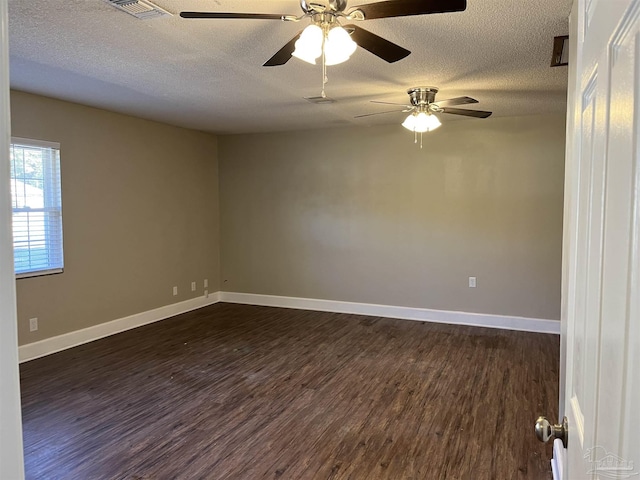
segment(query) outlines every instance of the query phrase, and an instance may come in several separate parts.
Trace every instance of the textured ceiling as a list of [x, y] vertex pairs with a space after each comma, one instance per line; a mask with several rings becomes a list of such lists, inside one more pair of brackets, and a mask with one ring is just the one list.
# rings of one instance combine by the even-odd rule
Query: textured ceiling
[[[266, 20], [187, 20], [176, 15], [182, 11], [254, 12], [300, 15], [299, 0], [157, 0], [153, 2], [176, 16], [142, 21], [121, 11], [102, 0], [9, 0], [10, 70], [12, 88], [214, 133], [236, 133], [310, 129], [340, 126], [401, 123], [403, 114], [390, 114], [354, 119], [356, 115], [390, 110], [383, 105], [371, 104], [369, 100], [407, 103], [407, 88], [432, 85], [440, 88], [438, 100], [468, 94], [481, 102], [471, 108], [493, 111], [497, 117], [565, 111], [566, 102], [567, 67], [549, 68], [554, 36], [568, 34], [568, 16], [572, 0], [469, 0], [466, 12], [370, 20], [359, 25], [412, 51], [408, 57], [391, 65], [360, 48], [346, 63], [328, 68], [327, 95], [338, 101], [330, 105], [315, 105], [302, 98], [321, 94], [322, 68], [293, 59], [280, 68], [260, 66], [307, 24]], [[483, 120], [441, 114], [443, 121], [479, 122]], [[350, 6], [375, 2], [351, 0]]]

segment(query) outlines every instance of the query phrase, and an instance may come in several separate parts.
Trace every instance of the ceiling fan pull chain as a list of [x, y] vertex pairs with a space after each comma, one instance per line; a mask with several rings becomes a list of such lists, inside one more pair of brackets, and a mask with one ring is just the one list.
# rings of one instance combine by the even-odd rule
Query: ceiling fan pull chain
[[327, 80], [327, 75], [326, 70], [327, 72], [326, 63], [325, 45], [326, 37], [326, 33], [322, 32], [324, 33], [322, 45], [322, 75], [323, 79], [322, 84], [322, 90], [321, 94], [322, 98], [326, 98], [325, 87], [326, 84], [328, 79]]

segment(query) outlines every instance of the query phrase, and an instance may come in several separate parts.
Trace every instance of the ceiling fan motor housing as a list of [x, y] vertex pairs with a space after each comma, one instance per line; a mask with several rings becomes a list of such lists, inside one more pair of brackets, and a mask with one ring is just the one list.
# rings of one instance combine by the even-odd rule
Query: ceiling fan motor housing
[[418, 107], [422, 105], [426, 105], [434, 103], [436, 93], [438, 92], [438, 88], [434, 87], [415, 87], [408, 90], [407, 93], [409, 94], [411, 103], [414, 106]]
[[305, 0], [300, 0], [300, 4], [301, 8], [305, 13], [310, 14], [328, 12], [343, 12], [347, 5], [347, 0], [329, 0], [328, 5], [325, 3], [312, 2]]

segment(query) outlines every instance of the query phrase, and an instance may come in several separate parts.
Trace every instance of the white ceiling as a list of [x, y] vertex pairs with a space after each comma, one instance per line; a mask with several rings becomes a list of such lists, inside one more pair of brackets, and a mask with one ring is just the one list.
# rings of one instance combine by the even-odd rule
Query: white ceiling
[[[567, 67], [550, 68], [553, 37], [568, 34], [568, 16], [572, 0], [469, 0], [466, 12], [370, 20], [358, 25], [412, 51], [408, 57], [391, 65], [360, 48], [346, 63], [328, 68], [327, 95], [338, 101], [331, 105], [315, 105], [302, 98], [321, 94], [321, 68], [293, 59], [280, 68], [260, 66], [300, 30], [303, 24], [270, 20], [191, 20], [178, 17], [180, 11], [252, 12], [300, 15], [299, 0], [157, 0], [153, 2], [176, 16], [141, 21], [100, 0], [9, 0], [10, 72], [12, 88], [218, 134], [312, 129], [327, 127], [399, 123], [404, 119], [401, 113], [353, 119], [357, 115], [389, 110], [387, 106], [372, 104], [369, 100], [407, 103], [407, 88], [432, 85], [440, 88], [439, 99], [468, 95], [481, 102], [468, 107], [493, 111], [495, 116], [523, 115], [565, 111], [566, 102]], [[441, 115], [443, 121], [477, 122], [481, 119]], [[349, 7], [374, 1], [350, 0]]]

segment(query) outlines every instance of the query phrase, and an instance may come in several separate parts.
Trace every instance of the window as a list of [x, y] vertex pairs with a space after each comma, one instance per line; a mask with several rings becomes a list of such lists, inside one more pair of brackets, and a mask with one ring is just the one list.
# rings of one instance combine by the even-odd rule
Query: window
[[10, 151], [12, 211], [13, 226], [14, 262], [15, 273], [17, 278], [63, 272], [62, 214], [61, 201], [59, 144], [55, 143], [17, 138], [12, 138]]

